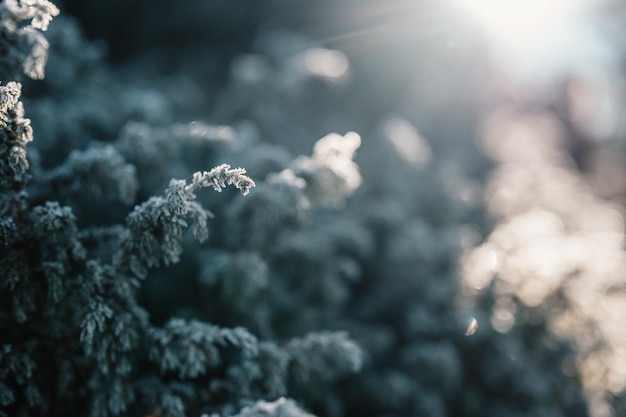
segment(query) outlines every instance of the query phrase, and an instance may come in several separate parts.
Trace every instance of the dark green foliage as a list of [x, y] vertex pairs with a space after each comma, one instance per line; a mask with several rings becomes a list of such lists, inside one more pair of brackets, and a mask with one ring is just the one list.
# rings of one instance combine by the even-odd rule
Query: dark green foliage
[[[0, 322], [1, 368], [0, 397], [3, 416], [36, 413], [103, 416], [140, 413], [179, 416], [206, 411], [235, 410], [253, 400], [286, 395], [294, 372], [300, 385], [312, 380], [329, 381], [360, 369], [362, 352], [344, 333], [310, 334], [302, 341], [295, 339], [282, 347], [269, 342], [261, 342], [243, 327], [225, 328], [197, 320], [171, 319], [161, 328], [150, 323], [147, 311], [137, 303], [137, 292], [150, 270], [178, 263], [185, 244], [185, 229], [200, 243], [208, 238], [208, 220], [214, 216], [195, 199], [197, 190], [209, 187], [219, 192], [232, 185], [245, 196], [256, 185], [243, 169], [224, 164], [193, 174], [190, 181], [172, 180], [162, 197], [150, 197], [127, 215], [125, 223], [120, 223], [121, 206], [136, 203], [138, 191], [153, 192], [154, 185], [143, 191], [138, 182], [154, 168], [162, 167], [163, 156], [196, 152], [196, 164], [205, 166], [223, 144], [237, 140], [233, 129], [205, 124], [180, 125], [132, 136], [132, 145], [127, 132], [116, 144], [93, 144], [85, 150], [73, 150], [61, 164], [47, 170], [35, 156], [36, 168], [30, 176], [26, 145], [33, 138], [29, 119], [24, 118], [20, 84], [12, 81], [1, 87], [1, 113], [0, 170], [3, 191], [1, 203], [2, 283]], [[56, 10], [50, 3], [3, 3], [3, 21], [9, 30], [16, 20], [31, 19], [33, 28], [44, 30]], [[42, 37], [36, 44], [45, 49], [25, 58], [24, 72], [41, 79], [47, 44]], [[264, 262], [254, 255], [241, 265], [253, 272]], [[300, 412], [294, 404], [280, 400], [276, 405], [294, 415]], [[336, 367], [331, 373], [312, 371], [317, 361]], [[174, 147], [157, 152], [159, 145], [174, 141]], [[18, 50], [19, 45], [8, 45], [7, 57]], [[77, 33], [56, 40], [68, 44]], [[241, 239], [247, 234], [245, 228], [239, 231]], [[107, 212], [106, 205], [120, 208]], [[56, 140], [52, 130], [48, 140]], [[40, 63], [34, 69], [32, 59]], [[253, 407], [242, 412], [254, 413]], [[81, 120], [83, 109], [76, 116]]]
[[54, 197], [60, 199], [76, 202], [87, 196], [91, 201], [99, 201], [108, 203], [117, 201], [127, 204], [134, 203], [138, 186], [134, 166], [128, 164], [113, 146], [95, 146], [85, 151], [73, 151], [64, 164], [47, 172], [38, 181], [38, 188], [34, 198], [43, 200]]
[[[289, 28], [288, 19], [325, 8], [342, 16], [361, 7], [348, 0], [313, 5], [303, 0], [288, 6], [278, 0], [262, 0], [244, 10], [279, 10], [283, 12], [238, 15], [239, 3], [191, 1], [181, 6], [163, 1], [119, 3], [63, 1], [61, 10], [76, 10], [83, 19], [95, 10], [103, 13], [102, 22], [120, 19], [120, 34], [134, 27], [143, 33], [128, 50], [112, 52], [124, 62], [109, 63], [102, 41], [86, 41], [77, 22], [65, 16], [54, 19], [45, 40], [42, 33], [58, 9], [46, 0], [3, 1], [0, 5], [0, 250], [0, 415], [200, 417], [312, 416], [553, 417], [597, 417], [586, 404], [619, 398], [586, 382], [583, 363], [602, 351], [603, 333], [579, 339], [566, 321], [580, 312], [564, 287], [556, 284], [545, 305], [530, 305], [508, 283], [502, 258], [474, 271], [472, 260], [485, 260], [483, 251], [512, 251], [489, 217], [487, 176], [494, 164], [513, 164], [513, 157], [488, 162], [472, 139], [476, 123], [469, 115], [482, 111], [488, 93], [471, 103], [441, 102], [436, 89], [416, 99], [409, 95], [413, 59], [386, 73], [377, 73], [380, 63], [410, 47], [425, 61], [443, 59], [423, 44], [397, 44], [370, 57], [346, 47], [343, 53]], [[197, 21], [199, 12], [210, 13], [215, 29], [195, 28], [181, 16]], [[143, 51], [153, 34], [165, 19], [162, 44]], [[573, 231], [575, 223], [549, 198], [545, 209], [553, 209]], [[427, 141], [415, 128], [418, 124], [441, 140]], [[458, 82], [440, 92], [464, 97]], [[493, 274], [475, 289], [471, 274]], [[496, 321], [506, 312], [512, 317], [506, 330]], [[499, 214], [505, 222], [517, 214], [512, 208]], [[176, 8], [176, 17], [149, 19]], [[18, 84], [19, 73], [40, 81]], [[546, 155], [540, 167], [560, 166]], [[443, 117], [430, 103], [449, 107]], [[214, 33], [232, 36], [220, 44]], [[446, 66], [443, 77], [456, 75]]]
[[227, 329], [222, 329], [196, 321], [188, 323], [180, 319], [172, 319], [161, 329], [155, 329], [150, 336], [150, 345], [154, 347], [148, 352], [149, 358], [159, 365], [161, 372], [166, 373], [170, 371], [176, 371], [181, 379], [195, 378], [206, 373], [207, 368], [215, 367], [221, 363], [218, 348], [231, 346], [241, 351], [241, 355], [245, 358], [258, 356], [257, 339], [243, 328]]

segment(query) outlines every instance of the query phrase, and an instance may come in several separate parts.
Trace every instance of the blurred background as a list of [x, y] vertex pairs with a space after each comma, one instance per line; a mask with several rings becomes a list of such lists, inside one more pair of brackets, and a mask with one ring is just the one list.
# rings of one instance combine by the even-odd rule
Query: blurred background
[[[624, 246], [624, 212], [626, 201], [626, 140], [625, 105], [626, 2], [619, 0], [287, 0], [183, 0], [67, 0], [59, 1], [64, 16], [73, 16], [90, 42], [81, 57], [100, 56], [123, 82], [141, 90], [141, 95], [123, 96], [124, 89], [101, 101], [113, 114], [118, 98], [124, 97], [125, 115], [101, 122], [94, 116], [80, 135], [107, 141], [131, 118], [150, 122], [203, 120], [220, 125], [248, 126], [262, 142], [286, 148], [291, 154], [309, 153], [315, 140], [331, 132], [356, 131], [363, 139], [357, 157], [363, 179], [362, 191], [354, 197], [366, 205], [352, 210], [380, 229], [391, 222], [426, 223], [415, 235], [383, 245], [388, 252], [364, 263], [372, 275], [402, 276], [402, 265], [409, 269], [412, 244], [429, 247], [418, 255], [428, 264], [438, 252], [430, 247], [454, 226], [454, 251], [446, 257], [445, 277], [416, 287], [414, 291], [447, 300], [443, 304], [469, 322], [465, 345], [453, 344], [463, 375], [459, 388], [435, 383], [437, 392], [456, 392], [434, 395], [443, 405], [421, 408], [405, 405], [401, 386], [414, 387], [411, 377], [433, 387], [427, 373], [444, 366], [435, 354], [381, 348], [384, 355], [403, 356], [394, 365], [389, 358], [372, 363], [389, 368], [377, 381], [395, 394], [367, 409], [346, 405], [345, 414], [377, 415], [626, 416], [626, 254]], [[364, 287], [353, 298], [373, 288], [390, 289], [388, 306], [365, 296], [357, 316], [366, 322], [371, 316], [410, 342], [394, 346], [428, 345], [439, 352], [447, 338], [425, 328], [437, 320], [441, 308], [413, 305], [392, 313], [394, 278]], [[63, 95], [60, 80], [83, 75], [75, 68], [69, 73], [61, 52], [55, 55], [54, 43], [63, 44], [51, 25], [51, 51], [46, 85], [32, 85], [31, 92]], [[556, 398], [552, 386], [580, 386], [581, 402], [569, 394]], [[524, 385], [499, 403], [502, 385]], [[45, 119], [46, 109], [33, 107], [33, 124]], [[146, 295], [145, 304], [164, 319], [181, 305], [159, 314]], [[527, 366], [537, 370], [531, 377], [520, 370]], [[411, 167], [397, 173], [389, 164]], [[427, 392], [420, 403], [435, 402]], [[387, 198], [385, 192], [407, 198]], [[427, 238], [414, 237], [429, 229]]]

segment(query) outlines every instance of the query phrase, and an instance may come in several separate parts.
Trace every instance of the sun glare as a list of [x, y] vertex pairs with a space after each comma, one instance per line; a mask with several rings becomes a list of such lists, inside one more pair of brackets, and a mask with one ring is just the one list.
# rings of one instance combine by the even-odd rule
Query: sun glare
[[526, 0], [522, 1], [516, 0], [453, 0], [493, 35], [505, 42], [533, 42], [549, 36], [559, 26], [563, 24], [576, 0]]
[[502, 63], [523, 70], [552, 72], [560, 70], [564, 67], [577, 65], [581, 59], [589, 59], [589, 54], [598, 54], [598, 45], [596, 35], [593, 30], [589, 12], [593, 0], [449, 0], [464, 17], [480, 29], [498, 53]]

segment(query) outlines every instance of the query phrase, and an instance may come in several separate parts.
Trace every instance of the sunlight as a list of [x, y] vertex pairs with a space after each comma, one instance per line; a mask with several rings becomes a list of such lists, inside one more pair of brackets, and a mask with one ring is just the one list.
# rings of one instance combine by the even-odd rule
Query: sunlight
[[574, 0], [527, 0], [523, 1], [515, 0], [453, 0], [495, 36], [503, 42], [513, 42], [522, 43], [538, 41], [548, 36], [568, 19], [573, 6], [578, 3]]
[[561, 70], [566, 67], [582, 64], [584, 59], [588, 59], [589, 54], [595, 55], [600, 52], [597, 38], [592, 26], [590, 11], [593, 1], [589, 0], [450, 0], [463, 15], [480, 28], [498, 54], [501, 63], [517, 71], [552, 72]]

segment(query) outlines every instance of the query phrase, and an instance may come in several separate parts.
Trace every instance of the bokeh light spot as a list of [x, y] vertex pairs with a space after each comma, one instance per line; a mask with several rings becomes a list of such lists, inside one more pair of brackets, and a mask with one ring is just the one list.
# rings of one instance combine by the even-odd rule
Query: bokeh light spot
[[347, 74], [349, 67], [349, 62], [345, 54], [339, 51], [322, 48], [311, 48], [305, 52], [303, 59], [304, 68], [306, 72], [312, 75], [330, 79], [336, 79], [341, 78]]

